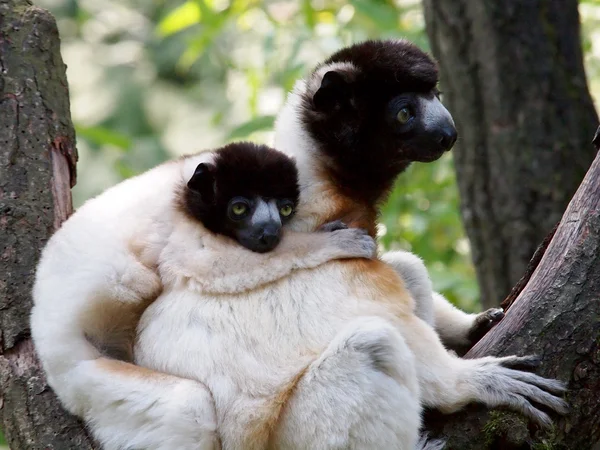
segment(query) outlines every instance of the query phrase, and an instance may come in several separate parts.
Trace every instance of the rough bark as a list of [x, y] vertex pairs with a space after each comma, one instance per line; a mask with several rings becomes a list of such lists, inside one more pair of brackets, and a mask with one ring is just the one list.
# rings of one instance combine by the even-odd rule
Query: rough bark
[[0, 286], [0, 328], [1, 332], [0, 379], [0, 415], [6, 439], [11, 449], [90, 449], [94, 447], [79, 421], [64, 411], [48, 386], [29, 337], [29, 315], [32, 303], [31, 290], [35, 268], [41, 249], [51, 234], [72, 211], [70, 187], [75, 183], [75, 164], [77, 157], [74, 132], [70, 117], [68, 90], [64, 64], [60, 55], [60, 43], [55, 21], [49, 13], [34, 6], [28, 0], [0, 0]]
[[512, 305], [505, 318], [472, 349], [467, 353], [466, 357], [476, 357], [485, 355], [538, 354], [543, 356], [543, 364], [538, 373], [570, 382], [567, 397], [571, 410], [567, 416], [557, 419], [555, 431], [546, 432], [533, 428], [515, 414], [507, 412], [491, 412], [481, 408], [473, 407], [462, 413], [449, 416], [431, 414], [428, 418], [428, 427], [436, 434], [441, 434], [450, 439], [446, 449], [467, 450], [500, 449], [505, 450], [522, 449], [563, 449], [584, 450], [600, 448], [600, 303], [598, 299], [600, 291], [600, 153], [594, 161], [579, 189], [570, 203], [552, 239], [531, 278]]
[[523, 274], [537, 246], [558, 221], [594, 157], [589, 141], [596, 128], [597, 118], [586, 84], [580, 40], [578, 0], [424, 0], [426, 26], [434, 55], [439, 61], [444, 99], [455, 119], [460, 136], [454, 154], [461, 200], [462, 216], [471, 245], [484, 308], [497, 306]]

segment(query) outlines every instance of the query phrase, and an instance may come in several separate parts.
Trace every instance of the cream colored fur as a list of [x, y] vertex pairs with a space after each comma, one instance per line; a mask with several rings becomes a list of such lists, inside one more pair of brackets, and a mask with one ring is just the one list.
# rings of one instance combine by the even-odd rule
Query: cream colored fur
[[382, 260], [394, 268], [402, 278], [408, 290], [415, 300], [415, 314], [434, 328], [440, 337], [445, 346], [454, 350], [462, 350], [467, 349], [473, 344], [468, 336], [478, 324], [488, 314], [503, 315], [501, 308], [493, 308], [482, 313], [469, 314], [457, 308], [439, 293], [434, 292], [428, 272], [421, 258], [409, 252], [403, 251], [387, 252], [382, 256]]
[[[135, 354], [137, 362], [144, 366], [204, 383], [213, 393], [218, 426], [224, 449], [371, 449], [388, 448], [412, 450], [418, 445], [421, 407], [428, 406], [450, 413], [473, 401], [492, 406], [509, 406], [546, 425], [551, 421], [533, 402], [564, 413], [565, 402], [555, 395], [563, 390], [562, 383], [510, 368], [530, 360], [516, 357], [464, 360], [447, 351], [433, 328], [416, 314], [416, 305], [401, 279], [391, 267], [380, 261], [353, 260], [327, 262], [316, 269], [295, 271], [279, 281], [241, 294], [216, 296], [206, 292], [186, 268], [187, 256], [179, 250], [160, 263], [170, 267], [164, 293], [145, 312], [140, 324]], [[299, 122], [297, 106], [303, 87], [300, 83], [280, 118], [278, 147], [297, 158], [302, 190], [298, 214], [291, 226], [297, 231], [309, 231], [335, 213], [341, 194], [319, 175], [319, 161], [315, 146]], [[171, 235], [176, 248], [189, 237], [189, 230]], [[435, 316], [436, 308], [425, 307], [420, 313], [429, 317]]]
[[[35, 282], [31, 332], [51, 385], [68, 410], [83, 417], [106, 449], [219, 449], [221, 437], [227, 449], [241, 442], [257, 445], [266, 442], [274, 448], [391, 448], [412, 450], [417, 445], [422, 405], [453, 411], [474, 400], [491, 406], [508, 405], [548, 424], [549, 418], [531, 404], [530, 400], [557, 410], [565, 409], [562, 400], [546, 391], [561, 392], [561, 383], [504, 367], [518, 358], [463, 360], [447, 352], [433, 329], [415, 314], [415, 303], [394, 271], [382, 262], [363, 260], [331, 261], [310, 269], [311, 264], [291, 264], [287, 276], [273, 270], [273, 281], [258, 271], [248, 279], [253, 283], [267, 283], [250, 291], [223, 272], [222, 293], [207, 293], [217, 282], [207, 282], [205, 268], [190, 252], [200, 243], [191, 238], [189, 224], [172, 216], [172, 190], [178, 183], [189, 178], [199, 161], [211, 155], [201, 155], [163, 166], [121, 184], [89, 202], [59, 229], [43, 253]], [[302, 191], [299, 212], [291, 226], [297, 233], [310, 232], [337, 211], [336, 189], [318, 175], [321, 162], [298, 119], [297, 104], [304, 86], [301, 82], [278, 121], [279, 147], [297, 158]], [[145, 306], [160, 292], [164, 281], [167, 289], [146, 312], [139, 328], [136, 360], [154, 369], [164, 370], [168, 375], [104, 357], [90, 341], [113, 350], [128, 342], [132, 327]], [[249, 272], [261, 263], [247, 261]]]
[[[161, 293], [163, 283], [157, 274], [158, 260], [182, 215], [175, 206], [176, 188], [189, 179], [198, 163], [212, 160], [212, 153], [204, 153], [163, 165], [111, 188], [79, 209], [53, 236], [44, 250], [37, 271], [33, 293], [34, 305], [31, 318], [32, 336], [50, 384], [67, 410], [85, 419], [97, 439], [108, 449], [154, 449], [217, 448], [216, 422], [210, 393], [203, 384], [139, 368], [131, 364], [117, 362], [106, 357], [131, 358], [131, 346], [137, 322], [145, 307]], [[312, 233], [285, 232], [283, 241], [275, 251], [264, 254], [253, 253], [223, 237], [213, 236], [197, 223], [180, 245], [190, 257], [186, 262], [186, 269], [203, 276], [194, 278], [199, 285], [213, 293], [241, 292], [281, 278], [295, 270], [315, 267], [332, 259], [373, 256], [375, 248], [374, 241], [360, 230], [354, 229]], [[171, 245], [163, 256], [168, 261], [170, 251], [178, 253], [181, 249]], [[162, 266], [162, 274], [168, 282], [170, 275], [168, 264]]]

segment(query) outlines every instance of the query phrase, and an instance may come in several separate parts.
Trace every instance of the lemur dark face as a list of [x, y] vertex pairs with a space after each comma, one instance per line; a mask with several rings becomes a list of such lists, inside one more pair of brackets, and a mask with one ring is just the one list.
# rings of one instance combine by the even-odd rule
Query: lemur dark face
[[284, 154], [266, 146], [260, 146], [249, 143], [235, 143], [217, 150], [213, 163], [203, 163], [198, 165], [194, 174], [187, 184], [183, 204], [188, 214], [202, 222], [205, 227], [213, 232], [231, 237], [250, 250], [263, 253], [273, 250], [281, 240], [282, 226], [293, 217], [299, 196], [298, 177], [294, 161]]
[[302, 104], [302, 119], [309, 132], [320, 146], [319, 150], [326, 158], [333, 177], [343, 186], [355, 186], [355, 195], [363, 195], [369, 200], [389, 188], [395, 177], [413, 161], [429, 162], [437, 159], [455, 143], [457, 135], [451, 115], [439, 100], [437, 66], [429, 56], [407, 41], [369, 41], [343, 49], [332, 56], [315, 70], [308, 81]]

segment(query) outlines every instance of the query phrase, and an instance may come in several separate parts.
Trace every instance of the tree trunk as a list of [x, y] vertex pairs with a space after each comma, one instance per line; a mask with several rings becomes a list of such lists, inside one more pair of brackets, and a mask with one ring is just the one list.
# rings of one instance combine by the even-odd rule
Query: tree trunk
[[484, 308], [497, 306], [522, 275], [537, 246], [558, 221], [594, 157], [589, 141], [595, 130], [597, 118], [586, 84], [581, 47], [577, 0], [424, 0], [426, 26], [433, 52], [439, 62], [444, 99], [456, 121], [459, 137], [454, 156], [461, 199], [462, 216], [471, 245]]
[[500, 449], [504, 450], [545, 449], [563, 449], [584, 450], [600, 448], [600, 300], [600, 153], [594, 161], [579, 189], [570, 203], [543, 256], [527, 284], [510, 308], [505, 318], [472, 349], [467, 353], [466, 357], [477, 357], [485, 355], [538, 354], [543, 357], [542, 374], [570, 382], [567, 397], [571, 410], [566, 417], [558, 419], [556, 429], [551, 432], [543, 432], [530, 427], [513, 412], [491, 412], [483, 408], [471, 407], [467, 411], [449, 416], [431, 413], [426, 423], [434, 434], [445, 436], [450, 439], [446, 449], [467, 450]]
[[32, 303], [31, 288], [40, 251], [51, 234], [72, 211], [70, 187], [75, 183], [75, 164], [77, 157], [74, 132], [70, 117], [68, 91], [64, 65], [60, 55], [60, 43], [55, 21], [49, 13], [34, 6], [28, 0], [1, 0], [0, 5], [0, 241], [0, 327], [1, 331], [0, 380], [0, 414], [6, 439], [11, 449], [90, 449], [95, 447], [78, 420], [64, 411], [48, 386], [29, 337], [29, 315]]

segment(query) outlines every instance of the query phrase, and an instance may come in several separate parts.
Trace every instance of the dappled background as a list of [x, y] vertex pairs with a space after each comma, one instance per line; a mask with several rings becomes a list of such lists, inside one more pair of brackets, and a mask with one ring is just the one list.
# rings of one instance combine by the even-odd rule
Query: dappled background
[[[50, 10], [57, 17], [70, 87], [73, 120], [76, 126], [80, 156], [78, 182], [74, 192], [76, 206], [105, 188], [174, 156], [219, 146], [231, 140], [248, 139], [270, 143], [274, 118], [295, 80], [307, 73], [316, 63], [342, 46], [369, 38], [406, 37], [429, 51], [420, 1], [411, 0], [297, 1], [198, 0], [180, 1], [140, 0], [37, 0], [36, 4]], [[401, 177], [383, 212], [381, 234], [385, 249], [401, 248], [413, 251], [423, 258], [430, 270], [435, 286], [465, 310], [479, 309], [478, 291], [470, 258], [469, 245], [460, 221], [457, 191], [451, 153], [434, 164], [415, 164]], [[591, 92], [596, 100], [600, 91], [600, 1], [581, 1], [580, 6], [586, 67]]]

